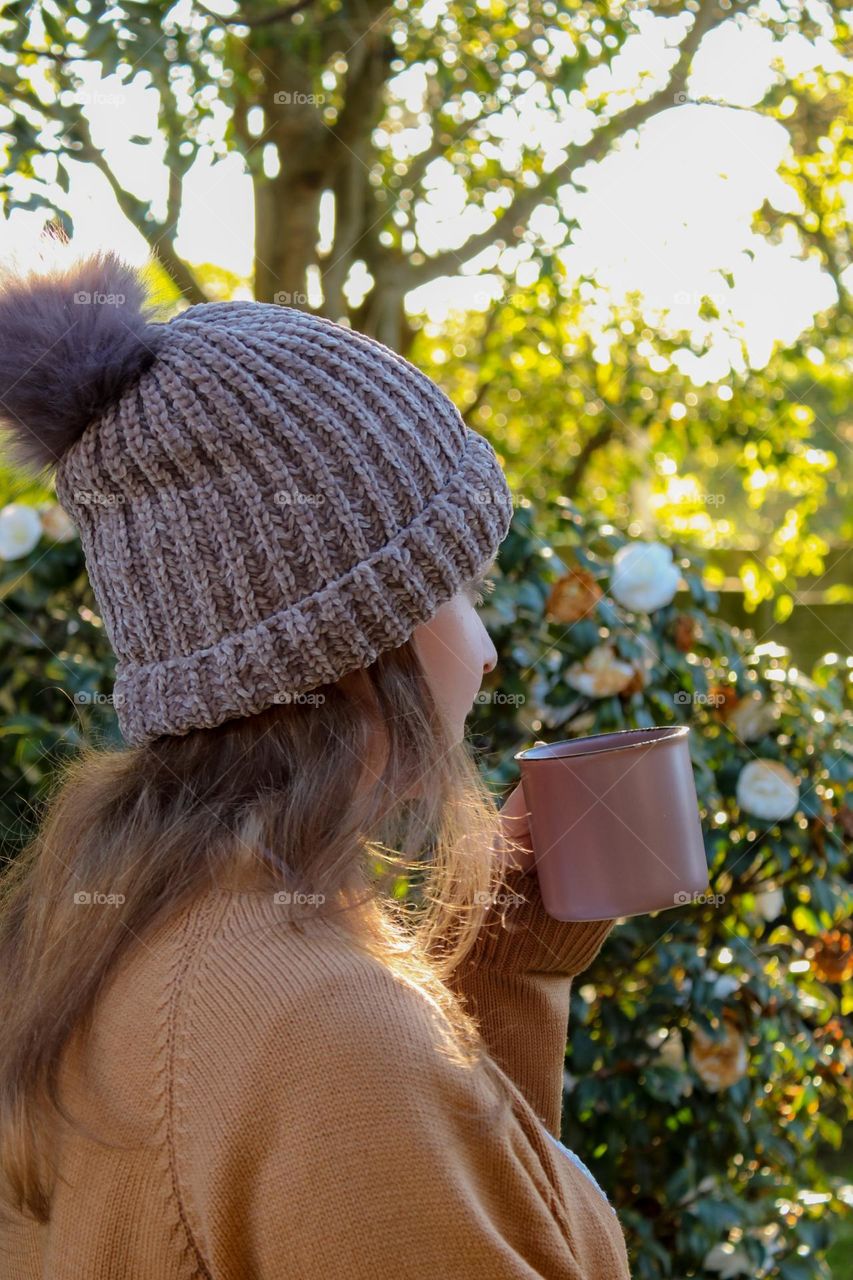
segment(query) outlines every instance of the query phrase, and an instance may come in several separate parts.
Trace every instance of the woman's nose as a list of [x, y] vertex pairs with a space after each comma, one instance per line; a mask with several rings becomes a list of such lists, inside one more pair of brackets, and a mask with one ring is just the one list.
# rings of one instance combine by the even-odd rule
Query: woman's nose
[[483, 668], [485, 675], [494, 670], [498, 661], [498, 654], [491, 640], [489, 646]]

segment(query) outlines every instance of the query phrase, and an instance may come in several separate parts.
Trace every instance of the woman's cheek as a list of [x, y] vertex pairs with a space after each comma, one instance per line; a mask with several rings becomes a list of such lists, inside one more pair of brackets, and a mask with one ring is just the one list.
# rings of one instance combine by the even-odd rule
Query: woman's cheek
[[462, 735], [466, 718], [470, 712], [481, 686], [484, 673], [484, 663], [489, 662], [493, 651], [489, 643], [489, 653], [484, 653], [485, 634], [476, 610], [468, 599], [459, 597], [447, 602], [428, 624], [423, 624], [416, 634], [416, 647], [426, 672], [433, 695], [445, 720], [456, 738]]

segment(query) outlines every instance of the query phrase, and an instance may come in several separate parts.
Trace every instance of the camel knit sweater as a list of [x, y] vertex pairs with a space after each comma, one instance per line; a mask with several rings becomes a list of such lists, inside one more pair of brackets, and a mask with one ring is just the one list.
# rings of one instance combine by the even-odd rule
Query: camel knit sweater
[[495, 1088], [482, 1071], [459, 1064], [445, 1050], [441, 1017], [425, 994], [318, 917], [294, 929], [270, 893], [210, 890], [135, 944], [117, 966], [99, 1000], [88, 1036], [72, 1038], [63, 1066], [62, 1090], [75, 1116], [110, 1148], [70, 1128], [57, 1139], [58, 1179], [50, 1224], [0, 1223], [0, 1275], [5, 1280], [567, 1280], [630, 1280], [625, 1243], [614, 1209], [581, 1161], [559, 1142], [563, 1070], [571, 982], [594, 958], [615, 922], [561, 923], [544, 913], [535, 875], [512, 870], [506, 882], [527, 899], [508, 914], [518, 927], [485, 924], [453, 984], [475, 1014], [505, 1083], [506, 1104], [495, 1119]]

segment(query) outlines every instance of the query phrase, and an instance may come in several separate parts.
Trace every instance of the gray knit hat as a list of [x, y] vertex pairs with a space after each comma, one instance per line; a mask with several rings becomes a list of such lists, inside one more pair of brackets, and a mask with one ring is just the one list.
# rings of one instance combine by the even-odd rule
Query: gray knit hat
[[54, 470], [57, 497], [78, 528], [92, 586], [117, 662], [114, 702], [122, 737], [131, 745], [248, 715], [363, 667], [402, 642], [492, 558], [509, 528], [513, 500], [491, 444], [465, 424], [449, 397], [413, 365], [374, 339], [308, 313], [274, 304], [231, 302], [193, 305], [164, 324], [148, 317], [141, 275], [110, 253], [100, 253], [61, 274], [8, 276], [0, 290], [0, 422], [9, 432], [13, 461]]

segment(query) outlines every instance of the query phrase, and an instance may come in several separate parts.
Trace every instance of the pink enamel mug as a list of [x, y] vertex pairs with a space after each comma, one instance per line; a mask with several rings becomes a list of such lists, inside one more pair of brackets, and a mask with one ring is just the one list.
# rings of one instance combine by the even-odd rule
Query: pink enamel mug
[[565, 921], [583, 921], [640, 915], [682, 905], [705, 893], [710, 886], [686, 725], [611, 732], [531, 747], [517, 753], [543, 906], [552, 917]]

